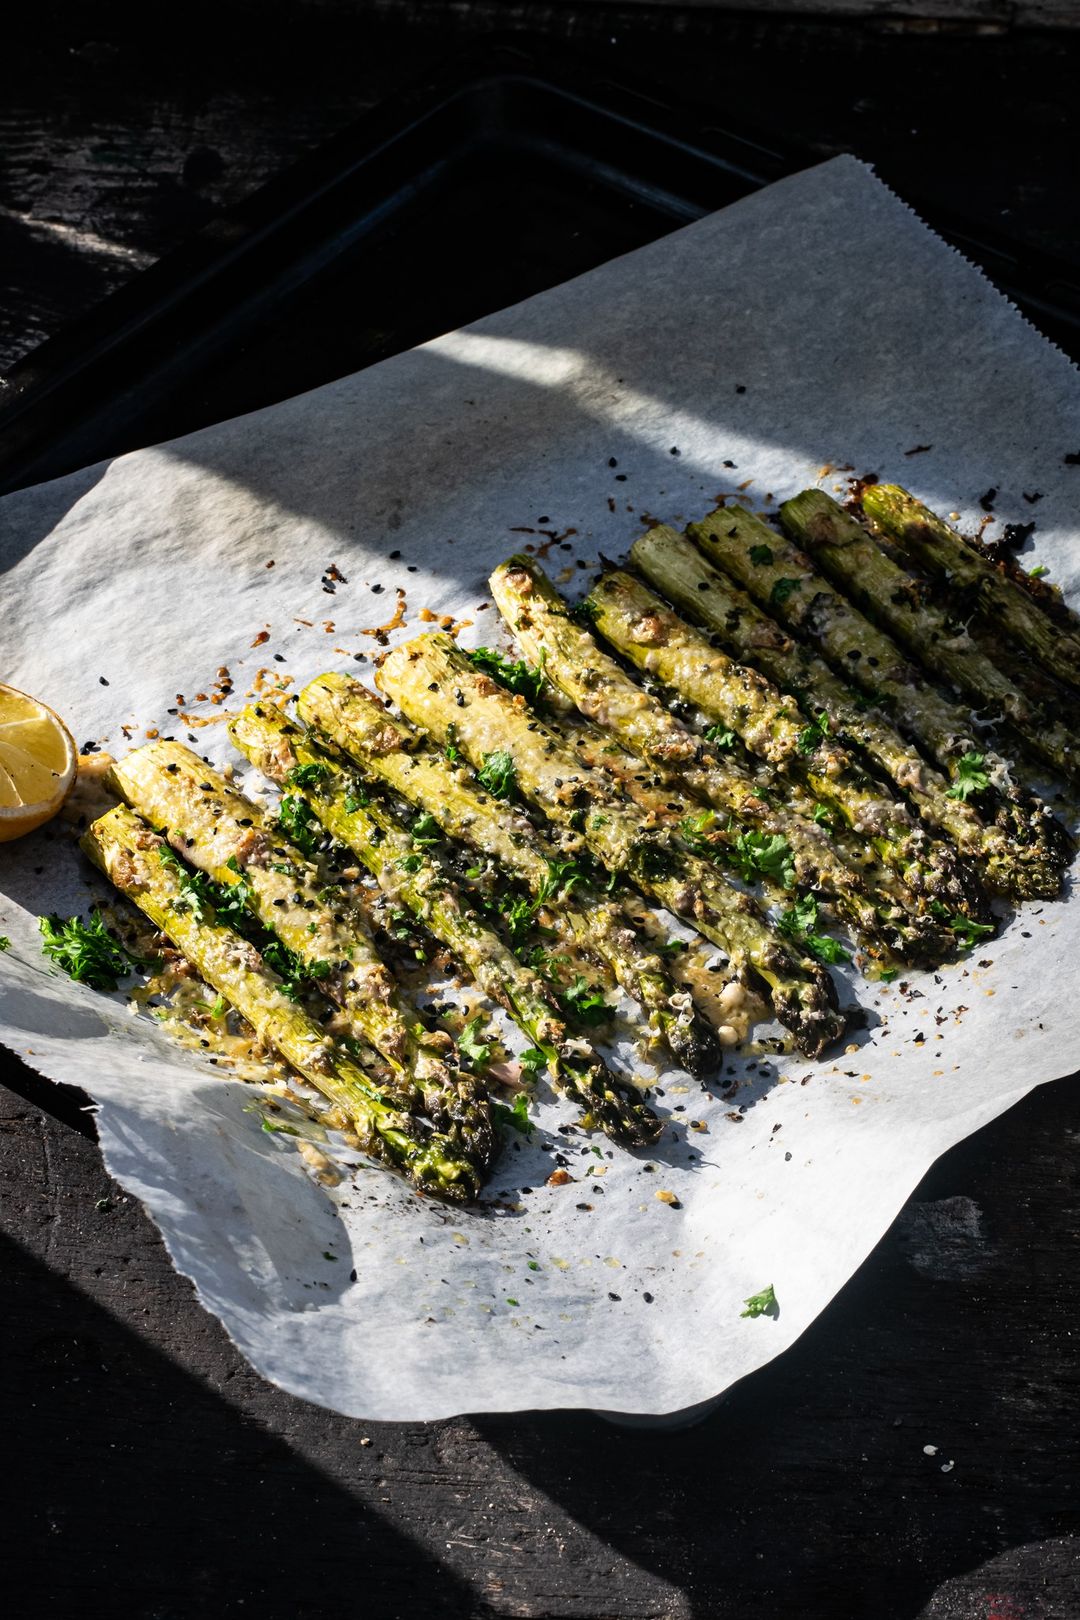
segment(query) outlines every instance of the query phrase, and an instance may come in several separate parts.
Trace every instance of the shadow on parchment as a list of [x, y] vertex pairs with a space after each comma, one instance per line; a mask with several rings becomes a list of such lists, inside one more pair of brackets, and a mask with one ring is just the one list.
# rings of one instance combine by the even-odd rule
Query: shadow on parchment
[[100, 463], [36, 487], [31, 498], [17, 495], [6, 504], [0, 503], [0, 575], [14, 567], [50, 536], [68, 514], [107, 474], [109, 462]]

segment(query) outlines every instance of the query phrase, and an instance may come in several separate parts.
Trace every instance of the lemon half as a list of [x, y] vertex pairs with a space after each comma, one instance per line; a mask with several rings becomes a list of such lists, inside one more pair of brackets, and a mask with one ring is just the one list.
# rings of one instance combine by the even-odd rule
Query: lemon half
[[0, 684], [0, 842], [10, 841], [32, 831], [56, 815], [72, 787], [77, 770], [77, 755], [72, 737], [59, 717], [43, 703], [9, 686]]

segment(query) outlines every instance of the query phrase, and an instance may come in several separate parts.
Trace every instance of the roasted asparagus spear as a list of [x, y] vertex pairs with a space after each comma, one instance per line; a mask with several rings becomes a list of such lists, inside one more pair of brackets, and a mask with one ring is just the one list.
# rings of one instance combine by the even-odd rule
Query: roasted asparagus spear
[[1004, 631], [1029, 650], [1051, 673], [1074, 687], [1080, 687], [1080, 628], [1058, 624], [1018, 585], [965, 542], [951, 527], [898, 485], [875, 485], [865, 488], [861, 502], [866, 515], [923, 566], [967, 594], [967, 600], [989, 626]]
[[[570, 617], [564, 603], [533, 559], [518, 556], [497, 567], [489, 582], [496, 603], [526, 654], [574, 702], [583, 715], [608, 728], [678, 788], [685, 787], [700, 800], [724, 812], [710, 827], [715, 844], [735, 859], [739, 834], [753, 828], [787, 840], [798, 884], [833, 897], [837, 909], [880, 954], [882, 946], [904, 960], [935, 966], [947, 953], [951, 942], [935, 919], [919, 915], [913, 898], [910, 910], [887, 899], [876, 903], [864, 877], [844, 862], [821, 827], [771, 803], [750, 774], [729, 761], [708, 740], [686, 728], [660, 699], [644, 691], [597, 644], [589, 632]], [[687, 813], [693, 823], [694, 804], [687, 803]]]
[[725, 949], [738, 969], [751, 970], [769, 989], [777, 1017], [794, 1033], [803, 1051], [816, 1056], [844, 1030], [830, 979], [812, 961], [796, 959], [752, 901], [722, 878], [712, 866], [675, 843], [666, 829], [650, 829], [639, 814], [596, 773], [586, 770], [524, 703], [486, 675], [478, 673], [449, 636], [439, 633], [418, 638], [391, 651], [379, 673], [380, 684], [416, 724], [427, 725], [442, 738], [452, 729], [456, 745], [468, 757], [489, 789], [501, 798], [517, 787], [556, 824], [578, 834], [594, 856]]
[[698, 1077], [715, 1069], [721, 1059], [716, 1037], [687, 994], [673, 983], [660, 956], [645, 945], [618, 904], [593, 889], [579, 871], [559, 859], [559, 853], [521, 811], [479, 789], [463, 765], [423, 747], [423, 738], [403, 721], [391, 717], [360, 683], [342, 674], [326, 674], [311, 682], [299, 696], [300, 717], [357, 760], [365, 771], [435, 818], [448, 836], [491, 858], [530, 891], [535, 906], [551, 907], [550, 923], [568, 929], [568, 944], [601, 956], [621, 986], [647, 1011], [651, 1030], [666, 1039], [677, 1061]]
[[974, 726], [971, 713], [924, 681], [889, 636], [875, 627], [821, 576], [813, 572], [809, 559], [780, 534], [740, 507], [724, 508], [687, 530], [700, 549], [791, 633], [804, 636], [847, 679], [858, 685], [873, 705], [887, 709], [890, 720], [925, 749], [950, 776], [953, 792], [963, 796], [971, 791], [973, 769], [978, 769], [995, 789], [988, 808], [1021, 862], [1031, 871], [1027, 889], [1019, 878], [1007, 892], [1054, 895], [1058, 890], [1070, 840], [1044, 805], [1011, 783], [1007, 762], [985, 747]]
[[978, 860], [988, 888], [1017, 898], [1052, 897], [1060, 890], [1063, 856], [1044, 842], [1026, 850], [958, 793], [878, 711], [834, 673], [828, 664], [808, 647], [792, 638], [708, 560], [686, 537], [660, 525], [635, 541], [630, 561], [678, 608], [703, 622], [737, 658], [756, 666], [781, 690], [794, 694], [811, 713], [826, 715], [829, 732], [857, 744], [913, 802], [924, 819], [950, 836], [963, 854]]
[[600, 1059], [581, 1038], [571, 1037], [540, 976], [520, 963], [500, 937], [472, 909], [447, 874], [388, 807], [366, 793], [355, 772], [317, 748], [301, 729], [284, 718], [276, 708], [255, 704], [230, 721], [230, 736], [241, 752], [278, 785], [296, 784], [326, 830], [357, 854], [392, 900], [409, 909], [465, 966], [482, 990], [513, 1017], [545, 1060], [555, 1084], [583, 1108], [588, 1119], [616, 1139], [634, 1147], [648, 1144], [661, 1133], [662, 1122], [631, 1088], [621, 1087]]
[[276, 1048], [291, 1066], [351, 1118], [366, 1151], [407, 1174], [420, 1188], [456, 1202], [471, 1199], [480, 1190], [477, 1169], [446, 1137], [427, 1131], [395, 1104], [331, 1037], [283, 992], [282, 981], [249, 942], [201, 908], [193, 908], [180, 871], [160, 858], [166, 842], [128, 808], [119, 805], [94, 822], [80, 841], [86, 854], [174, 943], [204, 979], [252, 1025], [259, 1039]]
[[366, 1041], [389, 1063], [407, 1107], [425, 1107], [438, 1129], [459, 1134], [462, 1146], [481, 1168], [491, 1161], [498, 1138], [482, 1083], [458, 1067], [449, 1037], [427, 1031], [415, 1009], [407, 1005], [357, 913], [326, 890], [324, 875], [277, 831], [263, 812], [182, 744], [160, 740], [126, 755], [108, 774], [117, 792], [164, 834], [173, 848], [220, 885], [244, 885], [244, 897], [253, 915], [317, 975], [320, 990], [341, 1008], [355, 1037]]
[[813, 714], [802, 715], [793, 698], [786, 697], [756, 671], [735, 663], [631, 576], [617, 570], [602, 577], [589, 596], [597, 630], [627, 658], [655, 674], [713, 718], [736, 731], [754, 751], [775, 762], [784, 773], [809, 786], [820, 803], [855, 830], [902, 879], [922, 907], [934, 915], [956, 916], [986, 927], [991, 913], [973, 876], [944, 841], [930, 839], [905, 806], [885, 786], [869, 776]]
[[[1028, 698], [969, 635], [964, 624], [953, 619], [929, 598], [927, 587], [894, 563], [857, 520], [819, 490], [808, 490], [782, 505], [779, 515], [786, 531], [845, 593], [921, 662], [927, 672], [951, 681], [976, 704], [1001, 713], [1026, 749], [1075, 781], [1080, 778], [1080, 741], [1075, 730]], [[972, 560], [995, 580], [1002, 578], [973, 554]], [[1009, 590], [1019, 592], [1003, 579]]]

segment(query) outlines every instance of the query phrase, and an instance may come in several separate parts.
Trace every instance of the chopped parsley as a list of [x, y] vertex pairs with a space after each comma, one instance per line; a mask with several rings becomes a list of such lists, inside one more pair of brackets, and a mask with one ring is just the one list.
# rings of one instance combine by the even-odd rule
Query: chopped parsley
[[278, 816], [278, 824], [282, 831], [303, 854], [310, 857], [315, 853], [323, 833], [314, 812], [304, 799], [287, 793], [281, 799]]
[[1029, 577], [1033, 579], [1039, 579], [1045, 576], [1050, 572], [1047, 566], [1041, 564], [1032, 568], [1029, 572]]
[[993, 934], [995, 930], [993, 925], [984, 925], [956, 913], [950, 918], [949, 926], [953, 933], [964, 948], [970, 948], [981, 939]]
[[401, 857], [397, 860], [396, 865], [407, 873], [414, 874], [423, 867], [425, 858], [421, 852], [414, 852]]
[[75, 981], [100, 990], [116, 990], [119, 980], [134, 968], [154, 965], [152, 960], [135, 955], [108, 929], [100, 915], [95, 913], [86, 924], [77, 916], [64, 921], [54, 914], [39, 917], [43, 953], [65, 971]]
[[203, 877], [204, 892], [213, 907], [217, 921], [242, 932], [251, 925], [251, 888], [245, 878], [233, 885], [217, 885], [202, 874], [192, 874], [197, 879]]
[[500, 800], [509, 798], [514, 790], [516, 779], [516, 769], [513, 757], [507, 749], [500, 748], [484, 754], [481, 768], [477, 774], [479, 782], [495, 798]]
[[793, 593], [801, 587], [801, 580], [797, 578], [782, 577], [775, 581], [770, 592], [770, 604], [783, 605]]
[[718, 749], [725, 750], [733, 748], [736, 743], [736, 733], [719, 723], [708, 727], [704, 732], [705, 739]]
[[496, 1101], [492, 1103], [492, 1113], [497, 1123], [504, 1125], [526, 1136], [531, 1135], [533, 1128], [533, 1123], [528, 1116], [528, 1098], [526, 1092], [522, 1091], [517, 1094], [511, 1107]]
[[468, 1021], [457, 1038], [457, 1047], [474, 1064], [481, 1069], [491, 1061], [493, 1049], [492, 1043], [482, 1040], [479, 1032], [484, 1021], [480, 1014]]
[[167, 843], [158, 847], [158, 860], [173, 872], [180, 891], [180, 898], [173, 904], [176, 910], [189, 913], [195, 922], [202, 923], [206, 918], [208, 908], [214, 908], [214, 884], [203, 872], [189, 870], [181, 861], [174, 850]]
[[774, 559], [774, 554], [770, 547], [764, 544], [757, 544], [750, 547], [748, 553], [751, 563], [755, 566], [770, 565]]
[[537, 892], [536, 906], [544, 905], [548, 900], [566, 897], [576, 883], [590, 880], [590, 870], [580, 859], [548, 859], [548, 871]]
[[302, 789], [316, 785], [330, 776], [330, 769], [328, 765], [318, 762], [295, 765], [288, 773], [286, 779], [286, 784]]
[[345, 795], [344, 802], [344, 807], [347, 813], [351, 814], [368, 807], [371, 802], [370, 796], [357, 785], [350, 792]]
[[807, 727], [800, 731], [797, 741], [798, 751], [805, 755], [812, 754], [824, 741], [830, 734], [830, 722], [828, 712], [822, 709]]
[[601, 991], [579, 974], [572, 985], [559, 993], [560, 1004], [577, 1021], [586, 1025], [595, 1025], [606, 1022], [613, 1016], [613, 1009], [606, 1001]]
[[744, 1300], [745, 1309], [740, 1313], [741, 1317], [755, 1318], [768, 1314], [778, 1314], [778, 1302], [775, 1295], [774, 1286], [771, 1284], [762, 1291]]
[[261, 953], [265, 961], [282, 979], [282, 991], [290, 1000], [298, 1001], [302, 998], [306, 984], [326, 977], [333, 971], [333, 963], [322, 960], [306, 960], [281, 941], [272, 937], [261, 945]]
[[[212, 920], [244, 932], [249, 930], [252, 922], [250, 910], [251, 887], [243, 875], [236, 884], [218, 884], [204, 872], [188, 868], [169, 845], [163, 843], [158, 849], [158, 859], [173, 872], [180, 891], [180, 897], [174, 904], [177, 910], [188, 912], [196, 923], [207, 921], [207, 910], [213, 912]], [[235, 857], [231, 855], [225, 865], [239, 876], [242, 871]]]
[[271, 1134], [286, 1134], [299, 1137], [301, 1133], [297, 1128], [288, 1124], [274, 1120], [264, 1115], [261, 1124], [261, 1130]]
[[989, 785], [989, 776], [985, 769], [985, 756], [978, 752], [970, 751], [965, 753], [956, 761], [953, 784], [947, 791], [946, 796], [965, 802], [971, 795], [985, 790]]
[[520, 1054], [519, 1060], [523, 1068], [532, 1080], [536, 1079], [537, 1072], [547, 1064], [547, 1057], [543, 1050], [537, 1047], [531, 1047]]
[[10, 949], [11, 943], [10, 938], [5, 935], [0, 935], [0, 952], [4, 952]]
[[600, 618], [601, 608], [591, 597], [586, 597], [571, 607], [569, 611], [569, 618], [587, 627], [591, 627]]
[[878, 976], [880, 980], [887, 983], [891, 982], [897, 978], [899, 973], [899, 968], [882, 969]]
[[412, 842], [421, 847], [437, 844], [440, 840], [442, 835], [440, 826], [436, 819], [428, 812], [424, 812], [413, 823], [410, 830]]
[[552, 954], [544, 945], [536, 944], [531, 949], [518, 953], [523, 964], [549, 981], [554, 978], [554, 971], [557, 966], [569, 964], [570, 958], [563, 954]]
[[522, 660], [511, 660], [494, 648], [480, 647], [466, 654], [473, 665], [491, 676], [507, 689], [534, 704], [541, 698], [547, 679], [544, 670], [546, 651], [541, 649], [538, 665], [533, 666]]
[[456, 745], [456, 727], [453, 723], [447, 726], [444, 750], [445, 757], [452, 766], [459, 766], [465, 764], [465, 758]]
[[496, 905], [505, 922], [511, 944], [516, 948], [525, 940], [533, 920], [536, 908], [532, 900], [520, 894], [511, 894], [501, 901], [497, 898]]
[[850, 954], [834, 939], [817, 931], [819, 919], [817, 896], [811, 893], [796, 899], [791, 907], [780, 915], [777, 925], [780, 932], [803, 946], [820, 962], [834, 964], [851, 960]]
[[742, 877], [749, 883], [765, 876], [787, 890], [794, 886], [795, 878], [792, 849], [787, 840], [779, 834], [769, 835], [762, 832], [746, 831], [738, 834], [734, 842], [734, 859]]
[[717, 822], [715, 811], [705, 809], [682, 819], [679, 824], [679, 833], [682, 840], [692, 852], [703, 858], [716, 860], [720, 852], [708, 835]]

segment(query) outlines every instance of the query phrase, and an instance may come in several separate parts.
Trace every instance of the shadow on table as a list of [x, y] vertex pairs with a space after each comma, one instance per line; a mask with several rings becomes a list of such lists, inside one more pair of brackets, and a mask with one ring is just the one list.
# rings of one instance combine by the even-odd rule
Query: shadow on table
[[[188, 1620], [192, 1615], [397, 1615], [402, 1593], [425, 1593], [416, 1619], [468, 1614], [471, 1600], [457, 1578], [365, 1504], [134, 1333], [11, 1241], [0, 1236], [0, 1260], [9, 1310], [0, 1355], [6, 1492], [0, 1542], [5, 1542], [5, 1614], [16, 1620], [47, 1613], [92, 1616], [121, 1613], [147, 1620]], [[282, 1395], [281, 1401], [309, 1414], [315, 1409]], [[189, 1300], [195, 1331], [206, 1320]], [[321, 1413], [331, 1425], [348, 1421]]]
[[[1060, 1249], [1078, 1201], [1075, 1173], [1052, 1175], [1052, 1145], [1076, 1131], [1080, 1086], [1076, 1080], [1040, 1088], [1010, 1113], [944, 1157], [858, 1273], [791, 1351], [737, 1386], [707, 1419], [682, 1431], [637, 1430], [570, 1413], [473, 1419], [483, 1439], [520, 1475], [614, 1553], [684, 1594], [671, 1614], [725, 1620], [753, 1613], [821, 1620], [972, 1620], [994, 1614], [1068, 1620], [1080, 1613], [1080, 1518], [1071, 1490], [1080, 1433], [1067, 1305], [1038, 1282], [1043, 1256]], [[952, 1197], [958, 1185], [972, 1188], [976, 1198]], [[1042, 1218], [1041, 1199], [1058, 1215]]]

